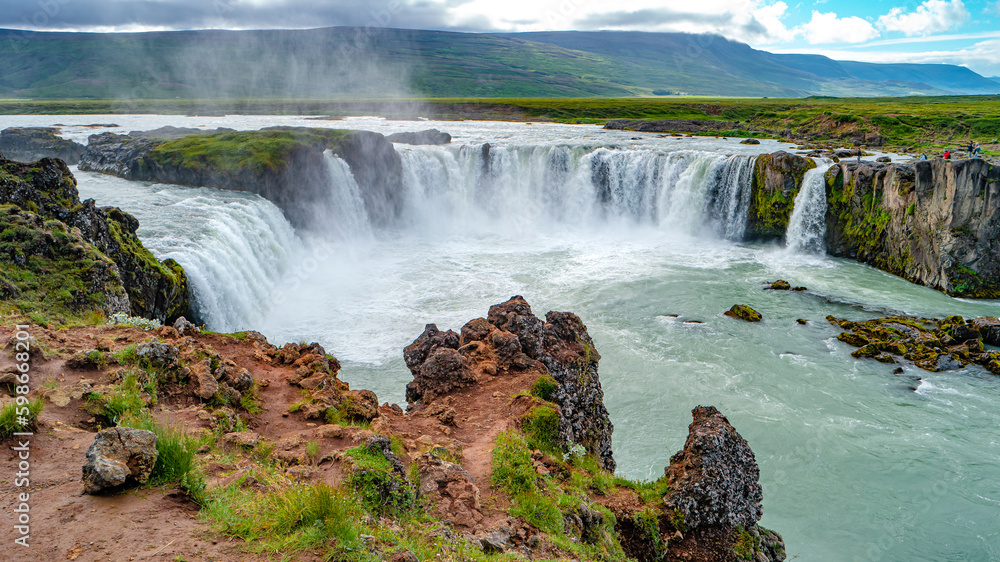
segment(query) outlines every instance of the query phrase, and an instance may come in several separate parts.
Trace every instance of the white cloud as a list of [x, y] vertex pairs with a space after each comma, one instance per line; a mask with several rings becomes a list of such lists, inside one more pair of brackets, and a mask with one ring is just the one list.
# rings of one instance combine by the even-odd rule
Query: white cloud
[[885, 30], [902, 32], [908, 36], [921, 35], [951, 30], [956, 28], [969, 19], [970, 15], [961, 0], [928, 0], [919, 5], [914, 12], [906, 12], [904, 8], [895, 7], [878, 19], [879, 26]]
[[757, 42], [763, 44], [770, 44], [781, 42], [791, 41], [798, 34], [795, 30], [787, 28], [782, 20], [787, 10], [787, 5], [783, 2], [779, 1], [771, 5], [765, 5], [757, 8], [754, 12], [754, 18], [766, 29], [766, 34], [763, 38], [759, 38]]
[[797, 29], [810, 44], [839, 43], [859, 43], [871, 40], [879, 36], [879, 32], [870, 22], [855, 16], [840, 18], [833, 12], [823, 13], [813, 10], [811, 20]]
[[836, 60], [845, 60], [880, 63], [941, 63], [965, 66], [984, 76], [1000, 76], [1000, 39], [990, 39], [964, 48], [953, 50], [919, 51], [876, 51], [845, 49], [804, 49], [800, 48], [788, 49], [774, 49], [772, 53], [820, 54]]

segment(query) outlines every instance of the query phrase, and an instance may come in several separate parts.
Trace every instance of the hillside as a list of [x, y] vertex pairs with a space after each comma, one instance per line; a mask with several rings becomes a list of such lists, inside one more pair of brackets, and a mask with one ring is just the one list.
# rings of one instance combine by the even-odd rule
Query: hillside
[[949, 65], [884, 65], [836, 61], [816, 55], [776, 55], [716, 36], [675, 33], [607, 32], [549, 32], [510, 34], [482, 34], [390, 29], [325, 28], [308, 30], [194, 31], [106, 34], [88, 33], [48, 33], [0, 30], [0, 55], [6, 63], [0, 78], [0, 96], [14, 98], [77, 99], [322, 98], [427, 96], [434, 97], [599, 97], [686, 93], [699, 95], [793, 97], [812, 95], [864, 96], [996, 93], [995, 83], [967, 69]]

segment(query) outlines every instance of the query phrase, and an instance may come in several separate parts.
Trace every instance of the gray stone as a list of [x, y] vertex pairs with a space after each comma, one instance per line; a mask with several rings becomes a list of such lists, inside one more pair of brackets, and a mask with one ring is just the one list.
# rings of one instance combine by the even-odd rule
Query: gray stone
[[173, 326], [177, 331], [179, 335], [185, 335], [185, 333], [192, 334], [200, 334], [200, 329], [194, 324], [186, 319], [185, 317], [181, 316], [175, 322]]
[[753, 527], [762, 516], [762, 491], [759, 481], [759, 469], [752, 451], [746, 441], [716, 408], [698, 406], [692, 411], [694, 420], [689, 427], [689, 434], [683, 450], [674, 455], [664, 473], [670, 482], [670, 490], [663, 499], [668, 510], [678, 510], [683, 513], [685, 527], [690, 530], [707, 525], [719, 525]]
[[148, 480], [158, 455], [156, 448], [157, 436], [151, 431], [122, 427], [115, 427], [105, 429], [97, 433], [94, 441], [86, 453], [87, 462], [82, 468], [85, 493], [92, 494], [130, 484], [141, 484]]
[[157, 342], [147, 342], [137, 346], [135, 350], [136, 355], [147, 362], [151, 367], [166, 369], [173, 368], [178, 366], [179, 350], [175, 347], [171, 345]]

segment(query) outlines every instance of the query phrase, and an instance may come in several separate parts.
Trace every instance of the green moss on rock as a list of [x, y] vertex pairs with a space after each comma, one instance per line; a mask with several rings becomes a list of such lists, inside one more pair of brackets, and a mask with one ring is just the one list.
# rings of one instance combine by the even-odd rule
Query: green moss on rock
[[817, 166], [813, 160], [783, 152], [758, 156], [754, 168], [750, 206], [746, 234], [746, 238], [765, 239], [778, 239], [783, 238], [787, 230], [793, 207], [795, 197], [800, 189], [806, 171]]
[[727, 316], [743, 320], [749, 322], [758, 322], [762, 319], [762, 315], [751, 307], [747, 305], [737, 304], [723, 314]]

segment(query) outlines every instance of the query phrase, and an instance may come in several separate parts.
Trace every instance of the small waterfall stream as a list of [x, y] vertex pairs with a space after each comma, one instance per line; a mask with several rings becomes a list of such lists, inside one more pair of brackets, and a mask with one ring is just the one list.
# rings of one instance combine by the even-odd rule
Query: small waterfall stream
[[824, 163], [806, 172], [799, 192], [795, 199], [793, 210], [786, 233], [786, 248], [790, 251], [796, 253], [819, 254], [824, 253], [824, 239], [826, 232], [825, 216], [827, 207], [826, 190], [824, 175], [832, 164]]

